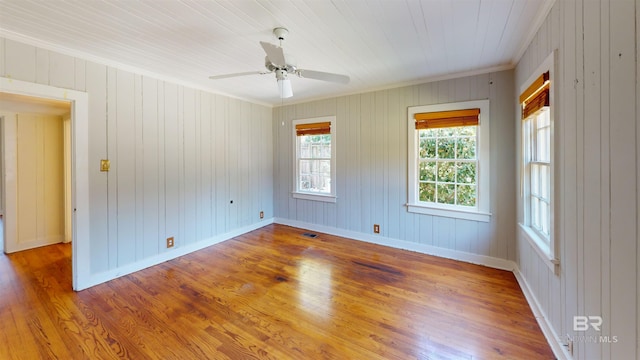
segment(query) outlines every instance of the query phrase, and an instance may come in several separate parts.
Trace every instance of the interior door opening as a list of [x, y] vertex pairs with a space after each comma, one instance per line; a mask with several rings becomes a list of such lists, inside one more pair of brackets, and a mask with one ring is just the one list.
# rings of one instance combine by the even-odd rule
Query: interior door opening
[[[90, 205], [89, 186], [90, 178], [89, 155], [90, 150], [89, 141], [89, 93], [13, 79], [0, 76], [0, 92], [8, 96], [19, 95], [39, 99], [45, 102], [52, 100], [70, 104], [71, 108], [70, 125], [70, 159], [69, 163], [71, 176], [70, 183], [71, 202], [70, 206], [71, 220], [71, 234], [72, 288], [77, 291], [85, 289], [101, 282], [91, 273], [90, 222]], [[7, 207], [10, 202], [10, 194], [3, 188], [0, 204], [3, 204], [4, 218], [4, 232], [6, 241], [9, 225]], [[4, 188], [11, 174], [5, 174], [1, 176]], [[8, 148], [5, 143], [1, 145], [2, 150]], [[101, 254], [92, 254], [97, 257]], [[2, 162], [4, 154], [0, 158]], [[0, 168], [5, 166], [1, 163]]]
[[10, 253], [63, 242], [71, 242], [73, 237], [72, 215], [71, 136], [72, 106], [70, 101], [43, 98], [0, 92], [0, 179], [1, 185], [0, 196], [1, 232], [1, 252]]

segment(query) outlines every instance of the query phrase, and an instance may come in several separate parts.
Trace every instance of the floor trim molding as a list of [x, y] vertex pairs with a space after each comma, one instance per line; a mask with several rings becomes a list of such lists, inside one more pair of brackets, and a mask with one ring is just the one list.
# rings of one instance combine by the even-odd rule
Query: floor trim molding
[[181, 247], [177, 247], [173, 250], [167, 251], [152, 257], [144, 259], [140, 261], [110, 270], [96, 274], [93, 274], [88, 277], [87, 281], [82, 283], [82, 287], [77, 290], [81, 290], [109, 281], [147, 268], [188, 254], [219, 243], [258, 229], [273, 223], [273, 218], [271, 218], [249, 225], [206, 239]]
[[516, 268], [516, 264], [512, 261], [493, 257], [438, 247], [430, 245], [416, 243], [377, 235], [358, 232], [293, 220], [281, 218], [275, 218], [273, 223], [321, 232], [329, 234], [357, 240], [421, 253], [481, 265], [503, 270], [512, 271]]
[[561, 337], [557, 334], [549, 322], [548, 319], [542, 311], [542, 308], [526, 280], [516, 265], [515, 269], [513, 271], [515, 277], [520, 286], [523, 293], [547, 341], [551, 347], [557, 359], [566, 360], [573, 358], [564, 344]]

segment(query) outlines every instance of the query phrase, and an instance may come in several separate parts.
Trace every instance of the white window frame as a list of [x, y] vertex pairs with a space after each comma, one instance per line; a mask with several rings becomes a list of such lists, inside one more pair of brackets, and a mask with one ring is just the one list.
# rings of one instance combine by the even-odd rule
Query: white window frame
[[[549, 268], [555, 272], [559, 261], [557, 257], [556, 227], [555, 216], [555, 186], [554, 188], [556, 169], [555, 146], [555, 121], [557, 112], [556, 99], [556, 92], [554, 88], [556, 71], [555, 67], [557, 51], [553, 51], [532, 74], [529, 79], [520, 86], [520, 93], [524, 92], [542, 73], [549, 71], [549, 109], [544, 111], [548, 111], [550, 118], [550, 138], [549, 142], [550, 174], [549, 190], [550, 210], [549, 234], [548, 238], [531, 226], [530, 201], [530, 168], [528, 160], [530, 157], [527, 138], [527, 131], [532, 128], [528, 121], [521, 119], [521, 112], [517, 117], [520, 124], [521, 140], [521, 147], [519, 156], [520, 180], [520, 200], [522, 217], [519, 227], [524, 237], [531, 245], [536, 252], [545, 262]], [[522, 109], [522, 104], [518, 104], [518, 108]]]
[[[486, 222], [491, 220], [490, 205], [490, 103], [488, 99], [430, 105], [408, 107], [408, 197], [407, 208], [409, 212], [423, 214]], [[418, 132], [415, 128], [415, 122], [414, 115], [418, 113], [471, 109], [472, 108], [480, 108], [479, 122], [477, 130], [477, 154], [478, 160], [476, 177], [477, 181], [477, 198], [475, 207], [469, 207], [425, 202], [419, 201], [419, 186], [418, 182], [419, 166], [419, 157], [418, 153], [419, 145]]]
[[[335, 203], [337, 199], [336, 194], [336, 143], [335, 116], [324, 116], [322, 117], [310, 118], [294, 120], [292, 123], [293, 135], [293, 144], [294, 162], [293, 167], [294, 171], [293, 178], [293, 189], [292, 194], [293, 198], [309, 200]], [[300, 155], [298, 139], [296, 132], [296, 125], [300, 124], [315, 123], [319, 122], [330, 122], [331, 148], [331, 157], [330, 161], [331, 175], [331, 190], [329, 194], [322, 194], [315, 192], [304, 191], [299, 189], [299, 175], [300, 171], [299, 166], [299, 159]]]

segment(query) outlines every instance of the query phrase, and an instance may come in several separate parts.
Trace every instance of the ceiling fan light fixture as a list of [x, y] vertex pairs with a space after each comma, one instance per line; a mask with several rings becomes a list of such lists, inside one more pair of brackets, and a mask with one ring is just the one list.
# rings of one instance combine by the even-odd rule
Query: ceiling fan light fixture
[[281, 98], [289, 98], [293, 96], [292, 86], [291, 85], [291, 81], [287, 78], [283, 78], [285, 79], [279, 79], [277, 80], [280, 97]]
[[275, 72], [279, 90], [280, 98], [288, 98], [293, 96], [293, 93], [291, 83], [288, 78], [288, 74], [286, 70], [281, 69], [277, 69]]

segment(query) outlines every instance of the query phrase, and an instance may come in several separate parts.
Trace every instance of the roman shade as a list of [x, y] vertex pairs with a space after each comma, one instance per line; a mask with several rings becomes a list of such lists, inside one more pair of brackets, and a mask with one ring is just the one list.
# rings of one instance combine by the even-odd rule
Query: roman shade
[[520, 96], [520, 102], [522, 105], [522, 119], [525, 119], [544, 107], [548, 107], [550, 104], [550, 89], [549, 72], [547, 71], [539, 76]]
[[468, 126], [479, 125], [479, 120], [480, 108], [475, 108], [473, 109], [457, 110], [422, 113], [416, 113], [414, 116], [416, 130], [436, 128]]
[[327, 135], [331, 133], [331, 122], [319, 122], [317, 123], [310, 123], [298, 124], [294, 127], [296, 127], [296, 136], [315, 135]]

